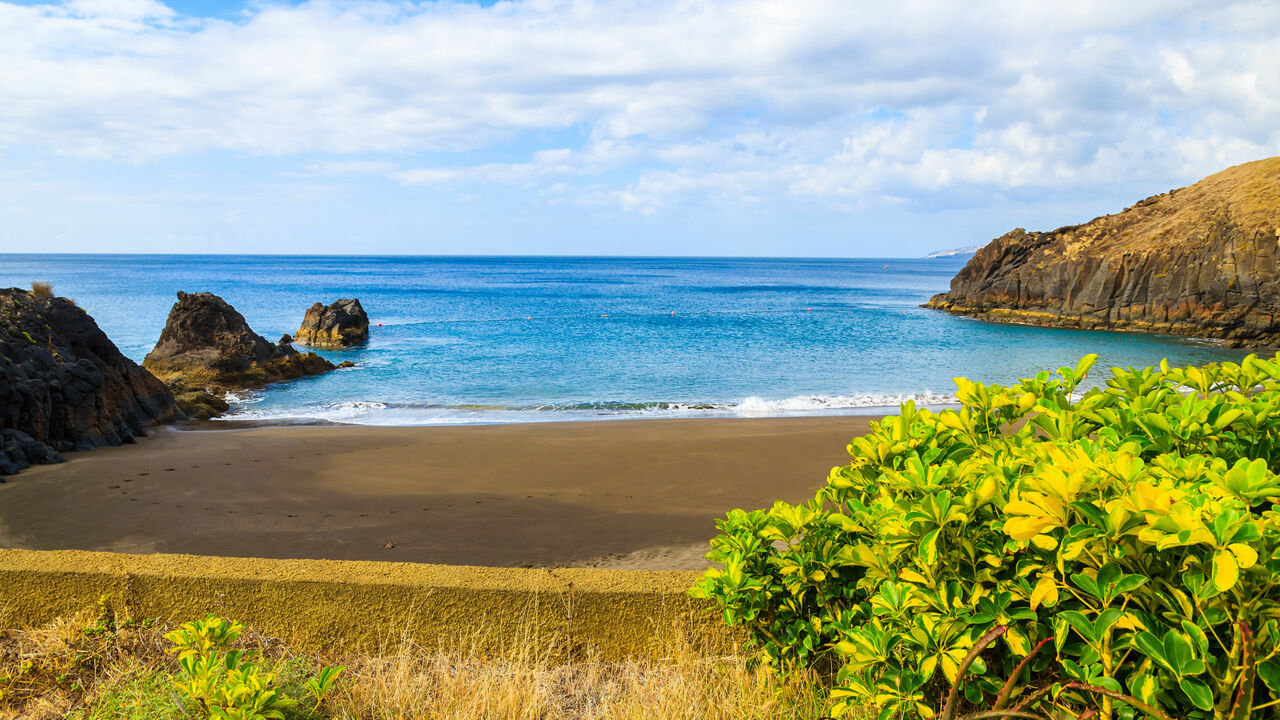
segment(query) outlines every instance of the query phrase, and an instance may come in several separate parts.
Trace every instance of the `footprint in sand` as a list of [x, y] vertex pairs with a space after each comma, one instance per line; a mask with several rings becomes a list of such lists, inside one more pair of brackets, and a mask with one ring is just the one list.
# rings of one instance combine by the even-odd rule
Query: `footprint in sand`
[[122, 486], [118, 485], [110, 485], [109, 484], [108, 489], [118, 489]]

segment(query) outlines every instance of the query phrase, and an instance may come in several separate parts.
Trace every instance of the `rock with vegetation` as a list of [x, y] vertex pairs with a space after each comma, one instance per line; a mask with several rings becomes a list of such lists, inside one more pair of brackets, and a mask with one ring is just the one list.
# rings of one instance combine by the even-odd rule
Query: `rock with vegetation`
[[309, 346], [338, 349], [353, 346], [367, 341], [369, 333], [369, 320], [358, 298], [338, 300], [327, 306], [317, 302], [307, 310], [300, 328], [294, 335], [294, 341]]
[[1048, 232], [1012, 231], [983, 247], [952, 281], [950, 291], [933, 297], [926, 306], [988, 320], [1091, 329], [1145, 331], [1225, 339], [1233, 346], [1280, 346], [1280, 156], [1233, 167], [1190, 186], [1148, 198], [1121, 212]]
[[15, 288], [0, 290], [0, 475], [15, 473], [31, 464], [61, 461], [60, 452], [131, 442], [150, 426], [183, 418], [168, 387], [120, 352], [89, 315], [68, 299], [54, 297], [47, 285], [39, 285], [31, 292]]
[[207, 292], [191, 293], [179, 292], [157, 344], [144, 360], [144, 366], [174, 389], [184, 410], [196, 417], [212, 417], [226, 410], [227, 406], [220, 396], [230, 390], [257, 388], [270, 383], [326, 372], [336, 367], [314, 353], [299, 353], [287, 342], [272, 343], [251, 329], [242, 315], [220, 297]]

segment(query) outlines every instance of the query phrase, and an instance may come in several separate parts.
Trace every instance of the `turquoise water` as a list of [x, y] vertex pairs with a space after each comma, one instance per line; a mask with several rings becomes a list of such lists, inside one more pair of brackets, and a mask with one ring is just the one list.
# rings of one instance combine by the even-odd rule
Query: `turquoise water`
[[343, 422], [395, 425], [680, 416], [764, 416], [881, 411], [911, 397], [924, 404], [947, 403], [957, 374], [998, 383], [1074, 362], [1089, 351], [1101, 354], [1100, 366], [1149, 366], [1165, 356], [1180, 364], [1239, 358], [1243, 353], [1201, 341], [1156, 336], [1062, 330], [984, 323], [917, 307], [947, 286], [964, 259], [750, 259], [495, 257], [364, 257], [0, 255], [0, 288], [47, 280], [90, 312], [125, 354], [140, 362], [156, 341], [177, 291], [214, 291], [241, 311], [255, 330], [272, 340], [295, 330], [312, 302], [358, 296], [375, 324], [366, 347], [321, 353], [335, 361], [351, 359], [356, 367], [235, 397], [233, 417], [270, 420], [311, 418]]

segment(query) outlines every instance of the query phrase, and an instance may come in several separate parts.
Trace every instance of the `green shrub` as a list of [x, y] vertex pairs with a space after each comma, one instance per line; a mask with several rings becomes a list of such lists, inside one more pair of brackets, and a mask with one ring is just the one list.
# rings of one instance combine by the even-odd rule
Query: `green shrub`
[[[254, 652], [229, 648], [243, 633], [243, 625], [213, 616], [187, 623], [164, 637], [175, 645], [168, 652], [176, 653], [180, 672], [173, 684], [209, 717], [230, 720], [283, 720], [285, 711], [297, 706], [297, 701], [284, 694], [276, 684], [276, 674], [253, 662]], [[315, 700], [313, 714], [332, 689], [343, 667], [325, 667], [305, 685]]]
[[[1111, 717], [1232, 718], [1274, 716], [1280, 699], [1280, 557], [1275, 556], [1280, 540], [1280, 357], [1184, 368], [1115, 369], [1103, 388], [1077, 391], [1096, 355], [1053, 376], [1045, 371], [1009, 387], [956, 380], [961, 408], [933, 413], [907, 404], [848, 445], [852, 463], [832, 470], [826, 484], [809, 503], [727, 515], [707, 557], [724, 568], [708, 570], [692, 594], [716, 601], [728, 623], [748, 626], [767, 661], [784, 669], [799, 662], [834, 672], [833, 716], [861, 707], [878, 707], [882, 718], [930, 718], [940, 711], [950, 687], [966, 708], [1010, 707], [1025, 702], [1023, 717]], [[976, 644], [978, 649], [964, 674], [959, 668]], [[1037, 699], [1030, 687], [1048, 688]], [[1046, 649], [1020, 665], [1038, 646]]]

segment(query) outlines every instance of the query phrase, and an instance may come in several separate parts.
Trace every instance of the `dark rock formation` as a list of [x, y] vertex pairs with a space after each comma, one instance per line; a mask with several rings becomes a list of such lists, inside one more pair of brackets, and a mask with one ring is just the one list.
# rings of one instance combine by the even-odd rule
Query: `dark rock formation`
[[193, 416], [210, 417], [226, 410], [226, 404], [217, 396], [228, 390], [255, 388], [274, 382], [321, 373], [334, 369], [334, 365], [313, 353], [300, 354], [287, 342], [272, 343], [251, 329], [241, 314], [219, 297], [208, 292], [190, 293], [179, 292], [157, 344], [144, 360], [144, 366], [175, 389], [185, 409], [190, 409]]
[[358, 299], [340, 299], [327, 306], [317, 302], [307, 310], [300, 328], [294, 335], [295, 341], [301, 344], [325, 348], [343, 348], [365, 342], [368, 338], [369, 319]]
[[60, 452], [131, 442], [153, 424], [170, 422], [183, 418], [168, 387], [121, 353], [87, 313], [68, 299], [39, 295], [13, 288], [0, 290], [0, 475], [14, 473], [32, 463], [61, 462]]
[[1232, 346], [1280, 346], [1280, 157], [1276, 157], [1233, 167], [1188, 187], [1151, 197], [1121, 212], [1048, 232], [1029, 232], [1017, 228], [982, 248], [951, 282], [951, 291], [933, 297], [926, 306], [989, 320], [1079, 328], [1157, 332], [1224, 339]]

